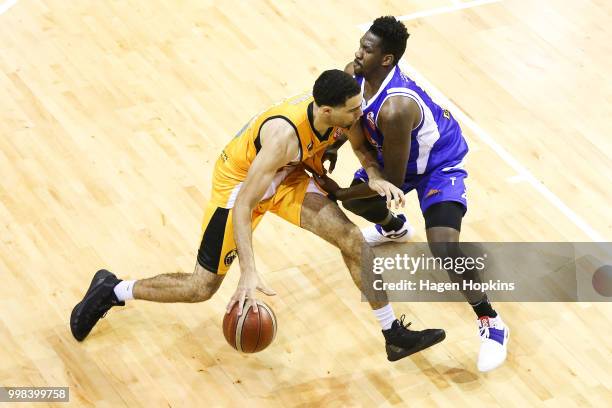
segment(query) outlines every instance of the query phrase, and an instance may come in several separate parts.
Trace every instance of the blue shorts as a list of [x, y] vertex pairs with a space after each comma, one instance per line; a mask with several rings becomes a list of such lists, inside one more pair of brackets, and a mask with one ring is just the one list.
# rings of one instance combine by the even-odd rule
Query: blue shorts
[[[451, 201], [461, 203], [467, 212], [466, 186], [464, 181], [468, 175], [461, 162], [449, 162], [420, 175], [407, 175], [406, 179], [401, 188], [406, 194], [416, 188], [422, 214], [432, 205], [440, 202]], [[362, 168], [355, 172], [354, 178], [367, 183], [368, 177], [364, 169]]]

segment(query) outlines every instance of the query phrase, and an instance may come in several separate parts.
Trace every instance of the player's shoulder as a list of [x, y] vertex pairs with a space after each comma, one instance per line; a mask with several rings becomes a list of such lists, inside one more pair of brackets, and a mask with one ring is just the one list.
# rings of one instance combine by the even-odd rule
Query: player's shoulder
[[268, 118], [262, 125], [260, 129], [260, 137], [262, 138], [262, 142], [269, 139], [273, 143], [283, 143], [289, 140], [294, 140], [296, 135], [296, 126], [290, 118], [286, 116], [278, 115]]
[[415, 99], [404, 94], [398, 93], [394, 94], [390, 93], [379, 109], [378, 117], [384, 119], [391, 120], [395, 120], [401, 117], [412, 116], [416, 114], [420, 115], [421, 110], [420, 106]]

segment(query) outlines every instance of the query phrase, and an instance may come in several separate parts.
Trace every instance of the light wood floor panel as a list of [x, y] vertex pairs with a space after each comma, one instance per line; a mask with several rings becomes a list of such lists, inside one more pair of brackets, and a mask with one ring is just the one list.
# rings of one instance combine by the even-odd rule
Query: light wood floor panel
[[[73, 406], [491, 406], [612, 406], [612, 308], [609, 303], [502, 303], [497, 307], [513, 330], [507, 364], [488, 375], [477, 373], [475, 361], [479, 344], [472, 312], [462, 303], [402, 303], [394, 306], [418, 327], [445, 327], [446, 342], [394, 365], [386, 361], [378, 325], [352, 283], [337, 250], [316, 237], [267, 214], [253, 238], [258, 269], [279, 295], [268, 300], [279, 318], [279, 332], [271, 348], [256, 355], [240, 355], [227, 345], [221, 333], [222, 311], [238, 280], [236, 266], [210, 302], [192, 305], [134, 302], [119, 310], [113, 309], [83, 344], [72, 340], [67, 318], [97, 268], [106, 267], [133, 280], [167, 272], [192, 271], [198, 244], [203, 206], [208, 198], [213, 164], [221, 148], [247, 120], [272, 102], [309, 88], [320, 71], [350, 62], [361, 35], [358, 25], [383, 14], [403, 15], [454, 5], [458, 1], [161, 1], [21, 1], [0, 16], [0, 345], [0, 386], [70, 386]], [[611, 241], [612, 140], [609, 136], [612, 108], [610, 2], [594, 0], [556, 1], [507, 0], [472, 8], [405, 21], [411, 34], [405, 59], [599, 234]], [[461, 236], [468, 241], [588, 241], [590, 237], [527, 183], [508, 181], [517, 173], [467, 127], [462, 126], [470, 144], [469, 210]], [[358, 161], [343, 147], [335, 177], [348, 184]], [[416, 197], [411, 196], [406, 212], [418, 229], [417, 240], [426, 239]]]

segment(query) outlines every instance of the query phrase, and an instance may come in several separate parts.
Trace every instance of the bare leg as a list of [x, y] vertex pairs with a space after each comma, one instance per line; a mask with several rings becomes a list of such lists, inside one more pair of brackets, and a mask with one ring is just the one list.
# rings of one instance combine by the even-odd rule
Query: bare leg
[[[358, 227], [349, 220], [336, 204], [323, 195], [315, 193], [307, 193], [302, 206], [301, 215], [301, 227], [314, 233], [333, 245], [340, 249], [342, 256], [354, 282], [368, 300], [373, 310], [379, 309], [387, 305], [386, 294], [376, 293], [376, 300], [368, 293], [372, 286], [372, 282], [362, 282], [362, 265], [371, 265], [374, 257], [373, 251], [365, 242], [362, 234]], [[374, 273], [364, 274], [367, 278], [374, 277]]]
[[190, 303], [201, 302], [210, 299], [217, 290], [223, 280], [224, 276], [213, 273], [204, 268], [197, 262], [193, 273], [172, 273], [159, 275], [154, 277], [137, 281], [134, 286], [133, 293], [135, 299], [149, 300], [149, 301], [170, 303], [173, 302], [185, 302]]

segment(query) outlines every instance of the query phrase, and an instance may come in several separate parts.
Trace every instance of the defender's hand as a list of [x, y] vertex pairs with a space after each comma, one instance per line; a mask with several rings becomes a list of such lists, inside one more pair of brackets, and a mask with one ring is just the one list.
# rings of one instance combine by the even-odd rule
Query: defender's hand
[[392, 203], [394, 203], [396, 209], [405, 206], [405, 196], [402, 190], [385, 180], [381, 179], [376, 179], [368, 181], [368, 186], [371, 190], [375, 191], [382, 196], [386, 197], [387, 207], [391, 208]]

